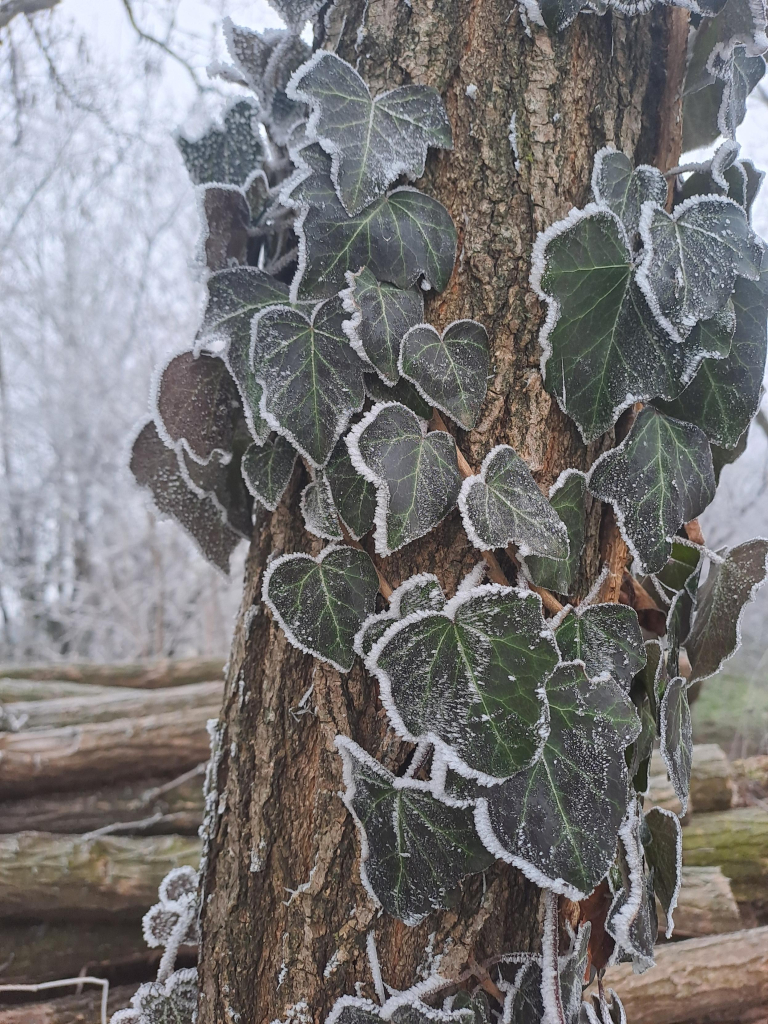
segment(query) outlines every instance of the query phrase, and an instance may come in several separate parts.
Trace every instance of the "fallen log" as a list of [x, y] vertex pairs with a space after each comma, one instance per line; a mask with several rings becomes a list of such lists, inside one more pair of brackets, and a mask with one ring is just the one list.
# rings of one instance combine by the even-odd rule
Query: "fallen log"
[[[0, 1007], [0, 1024], [100, 1024], [101, 1018], [100, 1012], [102, 993], [101, 988], [94, 986], [84, 986], [84, 991], [78, 995], [64, 995], [58, 998], [53, 998], [56, 994], [49, 991], [39, 994], [46, 997], [46, 1001], [25, 1004], [13, 1007]], [[114, 1013], [130, 1005], [130, 1001], [138, 986], [130, 985], [110, 988], [107, 1003], [107, 1020]], [[70, 992], [75, 988], [71, 985]], [[62, 992], [68, 991], [63, 987]]]
[[[726, 810], [732, 806], [735, 794], [732, 768], [725, 753], [718, 744], [695, 744], [693, 748], [693, 756], [689, 800], [689, 812], [705, 813]], [[658, 750], [654, 750], [649, 775], [649, 788], [646, 806], [660, 806], [679, 814], [681, 806], [668, 779], [665, 767]]]
[[52, 680], [104, 686], [122, 686], [151, 689], [221, 679], [223, 675], [224, 658], [199, 657], [179, 660], [167, 659], [151, 662], [109, 665], [86, 663], [79, 664], [15, 665], [0, 666], [0, 678], [46, 681]]
[[687, 866], [720, 866], [725, 876], [730, 880], [733, 893], [738, 903], [765, 903], [768, 899], [768, 811], [758, 807], [746, 807], [705, 814], [693, 814], [683, 830], [683, 863]]
[[[682, 882], [677, 907], [673, 914], [675, 939], [680, 939], [732, 932], [741, 928], [742, 924], [740, 913], [729, 882], [719, 867], [683, 867]], [[665, 934], [666, 920], [662, 909], [658, 905], [660, 934]]]
[[172, 834], [197, 835], [203, 814], [202, 776], [204, 767], [202, 763], [195, 774], [181, 782], [165, 779], [144, 780], [89, 792], [59, 793], [0, 803], [0, 834], [7, 835], [23, 831], [39, 831], [70, 834], [87, 833], [120, 825], [125, 826], [112, 829], [122, 835], [140, 834], [145, 835]]
[[16, 799], [42, 793], [92, 788], [95, 778], [107, 785], [127, 779], [146, 778], [178, 774], [209, 758], [209, 739], [205, 724], [208, 719], [219, 717], [219, 702], [207, 706], [131, 719], [127, 718], [55, 729], [43, 729], [12, 733], [0, 733], [0, 800]]
[[[38, 681], [32, 680], [0, 678], [0, 704], [22, 701], [35, 701], [56, 699], [68, 697], [85, 697], [95, 701], [115, 693], [115, 688], [60, 681]], [[120, 688], [119, 692], [128, 692], [143, 693], [143, 690], [130, 691], [126, 688]]]
[[110, 721], [120, 718], [135, 718], [220, 704], [223, 693], [224, 682], [211, 681], [149, 691], [126, 689], [104, 689], [95, 700], [93, 695], [64, 697], [47, 700], [9, 702], [0, 707], [0, 730], [11, 731], [46, 728], [62, 728], [73, 725]]
[[199, 839], [176, 836], [132, 837], [105, 836], [91, 839], [80, 836], [65, 836], [34, 832], [25, 832], [0, 838], [0, 918], [13, 917], [30, 920], [99, 920], [139, 918], [157, 899], [158, 885], [171, 868], [183, 865], [198, 866], [201, 847]]
[[751, 757], [732, 761], [732, 770], [740, 804], [756, 803], [762, 800], [768, 800], [768, 755], [759, 755]]
[[617, 991], [624, 1004], [628, 1020], [635, 1024], [735, 1024], [747, 1018], [747, 1013], [768, 1006], [768, 926], [729, 934], [697, 938], [657, 946], [655, 951], [656, 967], [641, 975], [634, 975], [630, 964], [608, 969], [604, 983]]

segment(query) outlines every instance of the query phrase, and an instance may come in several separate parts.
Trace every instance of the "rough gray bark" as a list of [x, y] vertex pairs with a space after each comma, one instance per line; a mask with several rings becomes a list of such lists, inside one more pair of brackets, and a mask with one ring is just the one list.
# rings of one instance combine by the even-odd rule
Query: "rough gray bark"
[[[322, 545], [303, 531], [297, 506], [303, 473], [298, 469], [282, 505], [257, 527], [246, 570], [244, 598], [230, 658], [223, 710], [218, 779], [219, 806], [207, 860], [202, 918], [200, 1023], [313, 1020], [319, 1023], [341, 994], [375, 995], [365, 950], [367, 932], [373, 928], [385, 983], [403, 989], [429, 969], [426, 947], [441, 955], [440, 972], [450, 977], [496, 953], [539, 948], [539, 891], [516, 871], [500, 865], [465, 884], [455, 907], [410, 928], [378, 912], [360, 885], [355, 829], [338, 796], [342, 773], [332, 742], [337, 732], [351, 736], [390, 768], [402, 764], [406, 748], [389, 734], [375, 685], [358, 666], [345, 677], [291, 648], [259, 601], [262, 569], [270, 552], [318, 551]], [[446, 291], [427, 300], [427, 318], [438, 328], [455, 319], [471, 316], [485, 323], [491, 339], [494, 376], [478, 427], [458, 437], [461, 449], [475, 468], [493, 445], [506, 441], [522, 454], [544, 487], [566, 466], [587, 467], [611, 439], [585, 449], [540, 382], [537, 337], [542, 311], [528, 284], [530, 250], [537, 232], [588, 199], [593, 154], [606, 143], [669, 167], [677, 158], [675, 128], [688, 14], [664, 11], [637, 18], [583, 17], [557, 39], [535, 28], [527, 35], [514, 2], [504, 0], [339, 0], [329, 19], [328, 46], [337, 44], [376, 91], [410, 82], [435, 85], [445, 98], [454, 133], [454, 152], [431, 156], [422, 188], [448, 205], [459, 232], [459, 259]], [[455, 513], [428, 537], [378, 564], [392, 586], [425, 569], [436, 572], [449, 595], [476, 560]], [[595, 578], [600, 559], [600, 509], [591, 510], [580, 590]], [[626, 552], [606, 521], [602, 547], [620, 581]], [[311, 685], [313, 714], [297, 716], [292, 711]], [[509, 145], [510, 119], [516, 113], [519, 168]], [[365, 29], [358, 41], [357, 28], [364, 12]]]

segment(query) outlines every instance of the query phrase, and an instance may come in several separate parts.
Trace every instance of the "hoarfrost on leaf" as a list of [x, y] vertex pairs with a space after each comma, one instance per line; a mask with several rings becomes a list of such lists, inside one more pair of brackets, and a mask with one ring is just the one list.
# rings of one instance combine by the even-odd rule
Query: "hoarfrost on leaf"
[[682, 814], [686, 814], [690, 784], [692, 761], [692, 728], [690, 710], [687, 695], [688, 681], [679, 676], [670, 680], [666, 686], [660, 708], [660, 750], [670, 781], [682, 807]]
[[259, 168], [264, 157], [264, 148], [258, 130], [256, 105], [251, 99], [237, 100], [225, 113], [222, 127], [214, 126], [197, 141], [190, 141], [179, 135], [176, 140], [191, 179], [197, 185], [209, 183], [228, 184], [243, 186], [254, 170]]
[[284, 437], [278, 435], [271, 439], [266, 440], [263, 445], [251, 444], [244, 454], [241, 467], [243, 478], [249, 491], [257, 501], [270, 511], [275, 511], [289, 483], [297, 457], [294, 449]]
[[555, 637], [564, 661], [583, 661], [588, 677], [593, 678], [607, 672], [628, 693], [633, 677], [645, 666], [646, 652], [637, 614], [633, 608], [617, 604], [588, 605], [583, 611], [577, 610], [566, 618], [555, 631]]
[[645, 875], [641, 834], [643, 827], [642, 813], [636, 798], [630, 806], [627, 816], [619, 831], [620, 841], [618, 865], [622, 878], [622, 885], [616, 892], [606, 919], [605, 929], [617, 944], [612, 959], [617, 960], [626, 956], [631, 958], [636, 973], [641, 973], [654, 966], [653, 950], [658, 928], [652, 879]]
[[301, 493], [300, 506], [306, 530], [318, 537], [330, 540], [342, 540], [343, 537], [328, 478], [323, 470], [316, 472], [314, 477]]
[[534, 763], [547, 733], [547, 707], [543, 683], [560, 659], [553, 637], [545, 627], [538, 595], [496, 585], [485, 585], [455, 596], [442, 611], [417, 611], [392, 625], [372, 648], [365, 665], [379, 679], [381, 700], [395, 730], [401, 737], [412, 740], [427, 736], [441, 751], [449, 766], [461, 774], [493, 784]]
[[586, 474], [574, 469], [568, 469], [561, 474], [552, 486], [549, 493], [549, 503], [567, 528], [569, 552], [565, 559], [555, 559], [537, 555], [521, 556], [521, 564], [525, 573], [534, 584], [560, 594], [570, 593], [576, 578], [585, 541], [586, 505]]
[[330, 544], [315, 558], [302, 553], [284, 555], [273, 560], [264, 574], [262, 596], [291, 643], [301, 650], [331, 664], [341, 672], [348, 672], [354, 664], [353, 640], [362, 623], [374, 610], [379, 584], [377, 573], [369, 556], [362, 550]]
[[368, 86], [355, 69], [332, 52], [318, 49], [313, 58], [294, 73], [287, 90], [289, 98], [310, 104], [311, 113], [307, 128], [307, 137], [318, 142], [332, 158], [332, 180], [345, 210], [354, 216], [381, 196], [393, 181], [404, 174], [412, 180], [423, 176], [428, 147], [452, 148], [451, 127], [440, 96], [435, 89], [420, 85], [405, 85], [371, 99]]
[[388, 610], [373, 614], [364, 621], [354, 641], [355, 650], [362, 658], [366, 658], [374, 645], [394, 622], [418, 611], [428, 610], [439, 611], [445, 606], [446, 600], [441, 586], [436, 576], [430, 573], [423, 573], [410, 577], [394, 590], [390, 597]]
[[401, 377], [392, 387], [386, 385], [377, 373], [366, 373], [364, 378], [367, 395], [375, 402], [382, 403], [396, 402], [405, 406], [412, 411], [420, 418], [428, 421], [432, 416], [432, 406], [427, 403], [419, 393], [413, 384]]
[[666, 917], [666, 939], [671, 938], [674, 926], [673, 915], [676, 907], [682, 880], [682, 831], [678, 816], [671, 811], [658, 807], [652, 807], [645, 816], [648, 837], [645, 847], [645, 858], [653, 874], [653, 886]]
[[156, 981], [142, 984], [132, 998], [130, 1008], [119, 1012], [112, 1016], [110, 1024], [193, 1024], [197, 1019], [198, 985], [196, 968], [187, 968], [172, 973], [165, 982]]
[[662, 205], [666, 204], [668, 185], [659, 169], [646, 165], [640, 165], [635, 168], [627, 156], [611, 148], [599, 150], [595, 157], [592, 178], [592, 191], [596, 202], [607, 206], [620, 218], [630, 239], [638, 232], [642, 204], [648, 200]]
[[357, 541], [373, 527], [376, 504], [376, 494], [374, 486], [357, 472], [352, 463], [345, 439], [340, 438], [329, 458], [325, 471], [325, 475], [329, 483], [333, 502], [340, 518], [353, 538]]

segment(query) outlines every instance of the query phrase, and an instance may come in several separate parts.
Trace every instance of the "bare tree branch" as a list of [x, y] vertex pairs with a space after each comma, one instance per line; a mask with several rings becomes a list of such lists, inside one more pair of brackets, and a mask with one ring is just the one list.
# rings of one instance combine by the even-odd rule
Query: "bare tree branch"
[[210, 91], [210, 87], [202, 84], [195, 70], [189, 62], [162, 40], [146, 32], [140, 28], [135, 19], [130, 0], [121, 0], [131, 25], [140, 38], [155, 45], [185, 68], [198, 91], [203, 92]]
[[61, 0], [6, 0], [0, 4], [0, 28], [7, 26], [13, 18], [20, 14], [30, 15], [43, 10], [50, 10], [58, 4]]

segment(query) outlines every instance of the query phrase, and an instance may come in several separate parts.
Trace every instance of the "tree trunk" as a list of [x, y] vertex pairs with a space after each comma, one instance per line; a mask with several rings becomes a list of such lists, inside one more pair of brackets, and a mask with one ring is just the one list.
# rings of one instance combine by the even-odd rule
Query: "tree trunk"
[[[430, 971], [438, 955], [441, 973], [449, 977], [493, 954], [540, 948], [539, 890], [515, 870], [500, 864], [465, 884], [455, 909], [432, 914], [414, 929], [378, 912], [359, 881], [359, 846], [352, 821], [340, 799], [341, 765], [333, 744], [337, 732], [352, 737], [390, 769], [401, 765], [407, 748], [389, 733], [375, 684], [358, 665], [346, 677], [291, 648], [260, 602], [261, 574], [270, 552], [319, 551], [323, 545], [304, 532], [297, 505], [304, 474], [299, 468], [278, 511], [258, 524], [246, 569], [244, 598], [230, 658], [217, 754], [219, 807], [205, 863], [200, 1023], [322, 1020], [341, 994], [375, 996], [365, 937], [373, 929], [384, 982], [402, 990]], [[459, 232], [459, 259], [445, 292], [427, 299], [427, 319], [440, 329], [456, 318], [476, 317], [490, 332], [494, 375], [478, 427], [458, 437], [461, 450], [475, 469], [494, 444], [508, 443], [526, 459], [541, 486], [547, 488], [567, 465], [586, 469], [613, 438], [586, 447], [541, 384], [537, 338], [543, 311], [528, 286], [531, 247], [537, 232], [588, 200], [593, 155], [608, 143], [643, 161], [672, 166], [678, 156], [677, 119], [688, 14], [662, 10], [646, 17], [581, 17], [560, 37], [523, 25], [513, 0], [339, 0], [329, 19], [326, 43], [355, 64], [374, 92], [411, 82], [435, 85], [444, 97], [453, 128], [454, 150], [431, 156], [421, 188], [446, 204]], [[477, 559], [455, 512], [425, 539], [376, 563], [393, 587], [418, 571], [436, 572], [449, 596]], [[579, 585], [582, 594], [600, 570], [601, 510], [597, 502], [588, 515], [588, 537]], [[604, 523], [603, 556], [612, 550], [619, 583], [627, 552]], [[295, 715], [300, 699], [312, 686], [311, 714]], [[518, 157], [510, 147], [510, 121], [515, 114]], [[511, 580], [515, 570], [501, 559]]]

